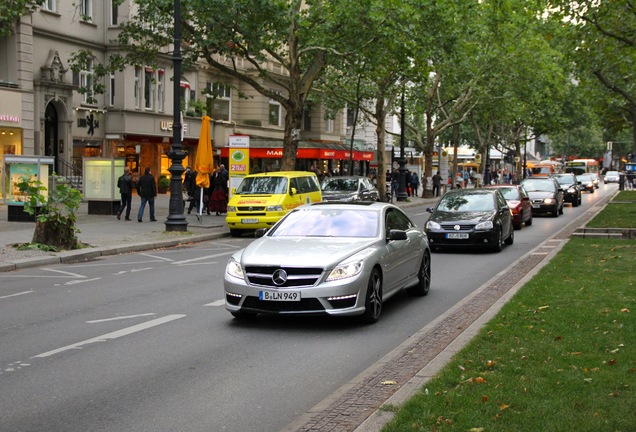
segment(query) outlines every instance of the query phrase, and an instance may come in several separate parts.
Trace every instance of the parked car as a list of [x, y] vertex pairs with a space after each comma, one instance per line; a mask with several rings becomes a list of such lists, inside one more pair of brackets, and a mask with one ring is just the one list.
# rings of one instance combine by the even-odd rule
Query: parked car
[[585, 173], [580, 175], [579, 176], [578, 174], [577, 179], [580, 183], [581, 189], [587, 191], [591, 193], [594, 193], [596, 188], [594, 183], [594, 179], [593, 174], [589, 173]]
[[227, 265], [224, 278], [226, 309], [237, 318], [266, 314], [328, 315], [339, 316], [359, 315], [365, 322], [371, 323], [379, 320], [383, 303], [402, 289], [415, 296], [424, 296], [429, 292], [431, 280], [431, 253], [426, 236], [405, 213], [392, 204], [380, 202], [336, 203], [322, 202], [305, 205], [292, 210], [272, 228], [257, 230], [257, 239], [231, 257]]
[[481, 189], [455, 189], [448, 192], [442, 197], [436, 206], [426, 209], [432, 214], [425, 226], [425, 231], [428, 237], [431, 250], [434, 251], [441, 247], [485, 247], [498, 252], [502, 250], [504, 241], [509, 245], [513, 244], [514, 236], [513, 217], [509, 206], [500, 190], [495, 188], [485, 188]]
[[369, 178], [362, 176], [339, 176], [337, 177], [331, 177], [324, 179], [321, 186], [322, 190], [322, 196], [324, 201], [380, 201], [380, 194]]
[[528, 226], [532, 225], [532, 205], [525, 189], [518, 185], [502, 184], [504, 185], [489, 185], [485, 188], [496, 188], [500, 190], [504, 196], [511, 210], [513, 219], [513, 225], [515, 229], [520, 230], [522, 227], [522, 223]]
[[533, 214], [542, 213], [548, 213], [555, 217], [563, 213], [563, 201], [564, 193], [558, 182], [553, 178], [550, 177], [546, 178], [532, 178], [524, 179], [521, 184], [527, 192], [532, 204], [533, 210]]
[[571, 203], [574, 208], [580, 205], [582, 201], [581, 196], [581, 188], [578, 183], [578, 180], [576, 175], [572, 173], [553, 174], [553, 178], [555, 178], [564, 192], [564, 201]]
[[604, 180], [604, 184], [613, 183], [619, 183], [620, 175], [621, 174], [617, 171], [608, 171], [605, 173]]
[[597, 190], [600, 186], [600, 178], [598, 174], [596, 173], [590, 173], [592, 176], [594, 186]]

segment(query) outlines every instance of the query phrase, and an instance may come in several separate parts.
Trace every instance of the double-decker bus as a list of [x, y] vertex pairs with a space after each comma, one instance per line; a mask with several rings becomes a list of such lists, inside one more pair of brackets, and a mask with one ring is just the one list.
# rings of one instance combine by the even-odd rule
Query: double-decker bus
[[594, 173], [598, 175], [599, 171], [599, 164], [597, 160], [591, 159], [577, 159], [565, 162], [565, 173], [573, 173], [576, 175], [580, 175], [586, 173]]

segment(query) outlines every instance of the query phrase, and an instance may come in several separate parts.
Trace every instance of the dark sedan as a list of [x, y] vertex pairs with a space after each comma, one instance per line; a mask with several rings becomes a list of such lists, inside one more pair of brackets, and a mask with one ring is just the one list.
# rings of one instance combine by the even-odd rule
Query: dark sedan
[[531, 200], [534, 214], [541, 213], [548, 213], [555, 217], [563, 213], [563, 198], [564, 194], [562, 189], [556, 179], [551, 178], [531, 178], [523, 180], [521, 184], [527, 192]]
[[581, 196], [581, 188], [578, 183], [578, 180], [576, 175], [572, 173], [562, 173], [553, 175], [553, 178], [555, 178], [564, 192], [564, 201], [571, 203], [574, 208], [580, 205], [582, 201]]
[[431, 215], [424, 228], [429, 240], [430, 249], [433, 251], [440, 247], [485, 247], [498, 252], [502, 250], [504, 241], [510, 246], [514, 241], [514, 229], [512, 221], [512, 214], [504, 196], [498, 189], [457, 189], [447, 192], [438, 203], [436, 207], [427, 209]]
[[379, 192], [367, 177], [359, 176], [340, 176], [327, 178], [321, 184], [323, 201], [342, 201], [346, 202], [365, 201], [379, 201], [380, 197]]
[[513, 225], [515, 229], [520, 230], [522, 227], [522, 223], [528, 226], [532, 225], [532, 205], [525, 189], [519, 185], [503, 184], [497, 185], [489, 185], [485, 188], [496, 188], [500, 190], [504, 196], [511, 210], [513, 218]]
[[595, 192], [596, 187], [594, 183], [595, 178], [594, 178], [593, 174], [589, 173], [585, 173], [580, 175], [576, 177], [580, 183], [580, 187], [584, 190], [588, 192], [593, 193]]

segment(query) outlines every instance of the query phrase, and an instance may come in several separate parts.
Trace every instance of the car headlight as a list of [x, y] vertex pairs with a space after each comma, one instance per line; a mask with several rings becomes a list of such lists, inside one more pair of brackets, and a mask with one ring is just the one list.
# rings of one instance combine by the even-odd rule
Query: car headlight
[[544, 198], [544, 203], [547, 204], [552, 204], [556, 203], [556, 200], [553, 198], [546, 198], [545, 200]]
[[357, 276], [361, 273], [364, 267], [364, 259], [374, 252], [372, 249], [365, 249], [342, 262], [335, 267], [330, 273], [326, 280], [327, 282], [340, 280]]
[[492, 221], [488, 220], [480, 223], [475, 226], [475, 230], [492, 230], [494, 226]]
[[574, 188], [571, 188], [567, 189], [567, 192], [571, 194], [572, 194], [576, 193], [576, 189]]
[[227, 206], [227, 212], [236, 212], [236, 207], [234, 206]]
[[429, 230], [436, 230], [441, 229], [441, 225], [439, 223], [432, 221], [428, 221], [425, 228]]
[[226, 267], [226, 274], [233, 277], [244, 280], [244, 274], [241, 266], [239, 262], [237, 262], [234, 258], [230, 258]]
[[266, 207], [266, 211], [270, 212], [271, 211], [283, 211], [283, 209], [282, 205], [274, 205], [272, 206], [268, 206]]

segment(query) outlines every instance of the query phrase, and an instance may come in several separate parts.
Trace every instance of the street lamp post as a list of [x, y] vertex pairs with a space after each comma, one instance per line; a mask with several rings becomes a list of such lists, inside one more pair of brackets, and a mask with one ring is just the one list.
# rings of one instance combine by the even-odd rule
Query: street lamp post
[[399, 167], [398, 169], [399, 173], [398, 184], [397, 197], [397, 201], [407, 201], [406, 184], [406, 179], [405, 177], [406, 173], [405, 138], [405, 103], [404, 92], [403, 90], [401, 100], [401, 119], [400, 146], [400, 157], [398, 160]]
[[182, 130], [180, 88], [180, 79], [181, 73], [180, 69], [182, 60], [180, 48], [180, 0], [174, 0], [174, 48], [173, 55], [174, 75], [173, 82], [173, 144], [167, 155], [171, 160], [171, 165], [168, 170], [171, 174], [170, 189], [169, 214], [165, 222], [166, 231], [175, 232], [187, 231], [187, 227], [188, 223], [184, 214], [183, 191], [182, 175], [185, 171], [182, 162], [186, 155], [182, 147]]

